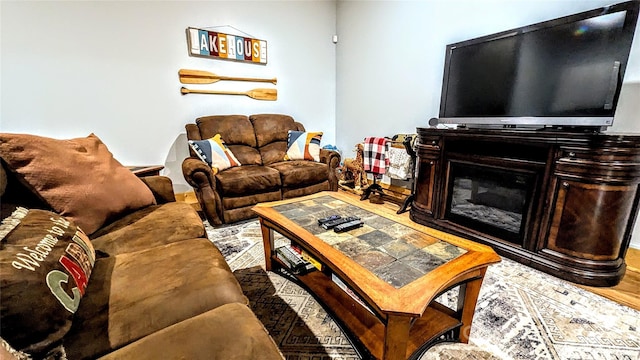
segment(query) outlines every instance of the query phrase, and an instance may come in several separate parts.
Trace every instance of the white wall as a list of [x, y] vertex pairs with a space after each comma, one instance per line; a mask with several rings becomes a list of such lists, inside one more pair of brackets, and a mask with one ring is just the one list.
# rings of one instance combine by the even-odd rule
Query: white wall
[[[179, 165], [188, 154], [184, 126], [199, 116], [220, 114], [286, 113], [303, 123], [309, 130], [324, 130], [323, 144], [335, 144], [335, 47], [331, 38], [335, 32], [336, 6], [334, 1], [121, 1], [42, 1], [1, 1], [1, 91], [0, 130], [4, 132], [23, 132], [59, 138], [81, 137], [93, 132], [104, 141], [117, 159], [124, 164], [165, 164], [164, 174], [171, 177], [178, 192], [190, 189], [183, 178]], [[212, 31], [242, 35], [227, 24], [268, 42], [268, 65], [258, 65], [188, 56], [185, 29], [223, 26]], [[249, 77], [277, 77], [278, 101], [255, 101], [245, 96], [213, 95], [181, 95], [177, 73], [180, 68], [207, 70], [222, 75]], [[245, 91], [253, 88], [274, 86], [262, 83], [219, 82], [212, 85], [186, 85], [192, 88]]]
[[[427, 127], [429, 118], [438, 116], [445, 50], [447, 44], [588, 10], [613, 3], [609, 0], [584, 0], [576, 1], [554, 0], [449, 0], [425, 1], [338, 1], [337, 24], [339, 39], [337, 51], [337, 87], [336, 120], [337, 146], [345, 150], [342, 157], [353, 157], [353, 146], [367, 136], [387, 136], [399, 133], [414, 133], [417, 127]], [[640, 25], [637, 29], [614, 124], [607, 132], [640, 132], [640, 41]], [[636, 221], [632, 246], [640, 249], [640, 221]]]
[[[25, 132], [60, 138], [83, 136], [93, 132], [103, 139], [118, 160], [125, 164], [164, 164], [178, 191], [188, 190], [180, 172], [180, 163], [187, 153], [184, 125], [199, 116], [212, 114], [278, 112], [290, 114], [311, 130], [324, 130], [323, 144], [337, 144], [345, 157], [351, 156], [353, 145], [365, 137], [414, 131], [438, 112], [445, 44], [451, 43], [605, 5], [607, 0], [555, 1], [514, 0], [388, 1], [264, 1], [68, 1], [4, 1], [0, 2], [0, 132]], [[200, 28], [229, 25], [269, 42], [268, 62], [266, 66], [188, 57], [185, 30], [188, 26]], [[272, 102], [253, 100], [243, 96], [197, 95], [180, 96], [177, 72], [181, 68], [202, 69], [225, 75], [278, 78], [278, 101]], [[614, 125], [610, 131], [640, 132], [640, 121], [635, 119], [640, 112], [640, 36], [637, 32]], [[264, 84], [222, 82], [202, 88], [247, 90]], [[640, 224], [638, 220], [632, 245], [640, 249]], [[337, 47], [330, 41], [337, 28], [339, 39]], [[220, 32], [237, 33], [230, 27], [221, 27]]]

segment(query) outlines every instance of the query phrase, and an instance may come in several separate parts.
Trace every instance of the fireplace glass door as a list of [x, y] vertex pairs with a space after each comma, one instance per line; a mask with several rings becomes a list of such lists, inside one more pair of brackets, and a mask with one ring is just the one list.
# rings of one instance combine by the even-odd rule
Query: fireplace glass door
[[444, 218], [455, 223], [522, 246], [524, 241], [524, 234], [530, 202], [533, 195], [536, 179], [536, 173], [525, 170], [521, 171], [514, 169], [506, 170], [495, 166], [473, 164], [451, 160], [448, 187], [447, 205]]

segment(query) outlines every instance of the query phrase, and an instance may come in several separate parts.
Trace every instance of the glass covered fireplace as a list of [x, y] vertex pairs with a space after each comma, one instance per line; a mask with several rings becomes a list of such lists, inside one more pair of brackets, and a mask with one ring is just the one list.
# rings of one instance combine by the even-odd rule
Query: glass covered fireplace
[[522, 246], [525, 238], [526, 225], [536, 185], [536, 173], [528, 170], [506, 169], [490, 165], [478, 164], [461, 161], [449, 161], [450, 167], [445, 215], [445, 219], [466, 227], [495, 237]]

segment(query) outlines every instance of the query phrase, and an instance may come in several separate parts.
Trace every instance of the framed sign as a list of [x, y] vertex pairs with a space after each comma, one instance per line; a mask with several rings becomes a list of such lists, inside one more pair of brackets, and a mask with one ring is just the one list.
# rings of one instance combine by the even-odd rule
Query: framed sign
[[192, 56], [204, 57], [218, 59], [239, 61], [262, 64], [267, 64], [267, 42], [263, 40], [211, 31], [188, 27], [187, 34], [189, 53]]

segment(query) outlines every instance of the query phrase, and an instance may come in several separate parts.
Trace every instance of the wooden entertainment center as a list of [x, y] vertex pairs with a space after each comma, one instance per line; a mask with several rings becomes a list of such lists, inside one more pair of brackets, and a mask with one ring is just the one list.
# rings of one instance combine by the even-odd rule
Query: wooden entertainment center
[[553, 129], [530, 130], [520, 129], [454, 129], [418, 128], [416, 185], [410, 216], [416, 222], [492, 246], [501, 255], [537, 269], [576, 283], [593, 286], [613, 286], [620, 282], [625, 272], [625, 257], [639, 209], [640, 195], [640, 135], [590, 132], [572, 132]]

